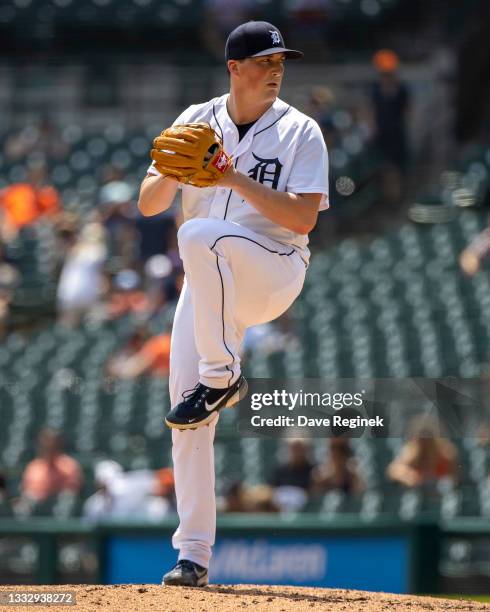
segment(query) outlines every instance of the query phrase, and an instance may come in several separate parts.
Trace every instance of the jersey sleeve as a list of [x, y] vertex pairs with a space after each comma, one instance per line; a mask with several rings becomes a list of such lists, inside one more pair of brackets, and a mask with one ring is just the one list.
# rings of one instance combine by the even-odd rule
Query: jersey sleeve
[[[196, 105], [192, 105], [182, 112], [174, 121], [171, 125], [176, 125], [190, 122], [189, 121], [189, 117], [192, 113]], [[158, 170], [154, 167], [154, 162], [152, 162], [147, 170], [147, 174], [154, 175], [158, 176], [160, 174]], [[179, 182], [179, 187], [181, 186]]]
[[323, 194], [319, 208], [320, 212], [329, 208], [329, 192], [328, 175], [329, 171], [328, 162], [328, 153], [320, 127], [316, 122], [310, 119], [301, 137], [296, 152], [291, 173], [288, 179], [287, 186], [287, 191], [293, 193], [319, 193]]

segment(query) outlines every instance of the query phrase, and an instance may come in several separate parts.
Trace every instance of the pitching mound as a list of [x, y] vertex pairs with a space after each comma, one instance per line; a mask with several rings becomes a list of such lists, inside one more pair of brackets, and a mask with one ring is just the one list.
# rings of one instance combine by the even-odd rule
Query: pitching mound
[[49, 606], [31, 604], [27, 606], [7, 606], [17, 612], [30, 612], [35, 607], [52, 610], [70, 610], [74, 612], [116, 610], [171, 612], [193, 611], [206, 612], [233, 612], [246, 609], [251, 611], [298, 612], [312, 611], [375, 612], [397, 610], [405, 612], [474, 611], [490, 611], [490, 605], [460, 600], [447, 600], [422, 597], [392, 595], [359, 591], [278, 586], [238, 585], [212, 585], [202, 588], [162, 587], [155, 585], [113, 585], [109, 586], [95, 585], [60, 585], [55, 586], [0, 587], [0, 594], [6, 591], [29, 592], [58, 592], [68, 590], [76, 592], [76, 606]]

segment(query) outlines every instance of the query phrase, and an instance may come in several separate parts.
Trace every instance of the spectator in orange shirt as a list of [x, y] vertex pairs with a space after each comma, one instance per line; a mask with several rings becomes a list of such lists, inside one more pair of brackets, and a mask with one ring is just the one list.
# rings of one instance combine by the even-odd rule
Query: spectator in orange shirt
[[52, 215], [60, 211], [60, 198], [57, 190], [53, 187], [45, 184], [46, 180], [46, 172], [44, 166], [39, 166], [30, 170], [26, 182], [13, 184], [0, 191], [0, 206], [4, 212], [4, 235], [13, 238], [22, 227], [30, 225], [43, 215]]
[[121, 379], [133, 379], [145, 374], [158, 377], [168, 377], [169, 367], [170, 345], [170, 333], [165, 333], [152, 336], [147, 325], [142, 325], [137, 328], [124, 347], [111, 357], [106, 367], [108, 375]]
[[76, 460], [62, 452], [62, 437], [57, 431], [50, 429], [42, 429], [38, 437], [38, 455], [27, 466], [24, 472], [21, 485], [22, 495], [37, 502], [43, 501], [51, 496], [67, 490], [74, 492], [80, 491], [83, 480], [81, 468]]
[[166, 334], [164, 333], [150, 338], [146, 341], [142, 348], [137, 355], [137, 358], [142, 361], [142, 363], [146, 365], [145, 371], [154, 376], [168, 376], [169, 368], [170, 344], [170, 334]]

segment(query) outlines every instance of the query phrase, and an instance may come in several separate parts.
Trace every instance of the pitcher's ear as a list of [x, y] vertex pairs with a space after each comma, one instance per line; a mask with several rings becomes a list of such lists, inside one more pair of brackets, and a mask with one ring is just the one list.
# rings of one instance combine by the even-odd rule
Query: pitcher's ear
[[229, 74], [237, 74], [239, 70], [239, 60], [228, 60], [227, 65]]

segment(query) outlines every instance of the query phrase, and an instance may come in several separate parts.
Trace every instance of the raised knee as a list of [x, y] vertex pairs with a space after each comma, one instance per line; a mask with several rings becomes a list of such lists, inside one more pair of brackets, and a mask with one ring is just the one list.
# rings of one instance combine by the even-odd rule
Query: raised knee
[[178, 244], [181, 254], [186, 252], [188, 249], [204, 243], [206, 239], [206, 219], [196, 218], [198, 219], [190, 219], [181, 225], [177, 233]]

